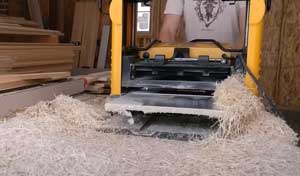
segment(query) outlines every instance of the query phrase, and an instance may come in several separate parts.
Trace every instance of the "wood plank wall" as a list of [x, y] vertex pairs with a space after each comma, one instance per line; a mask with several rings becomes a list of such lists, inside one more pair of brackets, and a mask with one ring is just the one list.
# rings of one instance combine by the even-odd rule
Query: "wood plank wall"
[[290, 110], [300, 110], [300, 31], [300, 15], [299, 11], [300, 7], [300, 1], [290, 0], [275, 0], [273, 3], [271, 12], [266, 17], [264, 37], [264, 42], [262, 56], [262, 60], [261, 81], [265, 87], [269, 95], [270, 95], [274, 98], [276, 103], [283, 109]]

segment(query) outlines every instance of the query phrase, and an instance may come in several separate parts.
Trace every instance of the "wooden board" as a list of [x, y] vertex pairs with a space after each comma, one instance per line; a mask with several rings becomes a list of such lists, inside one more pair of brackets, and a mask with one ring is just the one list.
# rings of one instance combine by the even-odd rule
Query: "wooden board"
[[66, 78], [70, 76], [70, 72], [49, 72], [45, 73], [41, 73], [23, 74], [4, 74], [0, 75], [0, 82], [3, 83], [15, 81], [26, 80], [46, 79], [53, 79], [53, 80], [57, 79]]
[[34, 67], [33, 66], [50, 65], [67, 64], [73, 64], [73, 58], [71, 57], [67, 58], [65, 58], [57, 60], [39, 60], [31, 61], [33, 60], [27, 61], [29, 60], [24, 61], [20, 61], [13, 63], [12, 62], [12, 67], [15, 68]]
[[79, 64], [80, 67], [86, 67], [93, 68], [95, 63], [95, 59], [97, 43], [98, 32], [99, 24], [100, 13], [98, 7], [98, 1], [94, 0], [88, 0], [84, 1], [82, 0], [78, 0], [80, 1], [76, 1], [74, 18], [72, 36], [71, 40], [74, 41], [80, 42], [82, 47]]
[[41, 10], [39, 2], [39, 0], [27, 0], [28, 9], [29, 9], [30, 18], [38, 24], [40, 28], [44, 28], [42, 17]]
[[84, 23], [84, 15], [83, 15], [85, 12], [85, 5], [84, 1], [77, 1], [75, 5], [75, 8], [73, 22], [72, 32], [71, 39], [74, 42], [81, 42], [83, 33]]
[[0, 94], [0, 116], [3, 117], [16, 110], [33, 105], [41, 101], [45, 101], [54, 99], [57, 96], [62, 94], [67, 95], [73, 95], [78, 94], [84, 91], [83, 82], [82, 80], [69, 80], [71, 81], [67, 81], [59, 83], [50, 83], [45, 85], [27, 89], [11, 92]]
[[31, 86], [38, 85], [42, 83], [47, 82], [47, 80], [43, 79], [37, 79], [33, 80], [19, 80], [2, 83], [0, 80], [0, 91], [5, 91], [14, 89], [18, 88]]
[[49, 30], [34, 28], [30, 27], [16, 26], [5, 26], [1, 25], [0, 28], [0, 33], [7, 34], [23, 34], [40, 35], [55, 35], [62, 36], [63, 34], [61, 32], [53, 30]]
[[6, 16], [4, 17], [0, 17], [0, 21], [1, 23], [16, 24], [24, 26], [33, 27], [38, 27], [38, 24], [37, 23], [33, 21], [27, 20], [25, 18], [21, 17], [14, 17], [10, 16]]
[[[26, 27], [21, 25], [17, 23], [12, 23], [2, 22], [2, 25], [0, 25], [0, 41], [3, 42], [24, 42], [29, 43], [27, 42], [47, 43], [58, 43], [59, 41], [59, 37], [63, 35], [61, 32], [53, 30], [37, 29], [39, 28], [30, 27]], [[0, 18], [0, 22], [1, 24], [1, 20]]]
[[23, 74], [11, 74], [1, 75], [0, 78], [0, 91], [8, 90], [26, 86], [40, 84], [49, 81], [64, 79], [70, 76], [70, 72], [52, 72], [48, 73], [43, 73]]
[[14, 73], [14, 74], [18, 73], [22, 74], [27, 73], [37, 73], [50, 72], [54, 72], [71, 71], [73, 67], [73, 65], [71, 64], [58, 64], [54, 65], [49, 65], [35, 66], [19, 68], [16, 68], [12, 70], [7, 72], [8, 73]]
[[[86, 4], [84, 18], [85, 16], [84, 23], [84, 27], [82, 39], [82, 45], [83, 49], [80, 58], [80, 65], [81, 67], [85, 67], [94, 68], [95, 56], [96, 55], [97, 39], [98, 34], [99, 22], [100, 13], [98, 7], [98, 1], [90, 0], [92, 1], [85, 1]], [[89, 19], [93, 18], [93, 20]]]

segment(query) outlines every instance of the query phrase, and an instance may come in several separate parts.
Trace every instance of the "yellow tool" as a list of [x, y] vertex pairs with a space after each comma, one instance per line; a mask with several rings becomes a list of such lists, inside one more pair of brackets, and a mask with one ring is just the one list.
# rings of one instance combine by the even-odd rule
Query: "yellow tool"
[[[270, 5], [271, 0], [222, 0], [234, 3], [237, 1], [245, 1], [247, 9], [246, 12], [246, 26], [244, 47], [240, 49], [235, 49], [227, 48], [227, 44], [222, 44], [217, 41], [209, 39], [198, 39], [187, 43], [171, 44], [161, 43], [155, 39], [147, 48], [135, 48], [135, 11], [137, 2], [149, 3], [149, 0], [112, 0], [110, 8], [110, 14], [112, 22], [112, 45], [111, 96], [117, 97], [106, 103], [105, 107], [107, 111], [116, 112], [124, 112], [128, 113], [132, 112], [155, 113], [168, 113], [198, 115], [215, 115], [221, 111], [214, 109], [212, 95], [215, 89], [216, 82], [224, 80], [234, 72], [235, 68], [235, 61], [242, 59], [246, 61], [248, 68], [258, 80], [259, 76], [260, 66], [260, 57], [263, 28], [263, 19], [266, 11]], [[248, 74], [246, 76], [246, 85], [257, 95], [256, 86]]]

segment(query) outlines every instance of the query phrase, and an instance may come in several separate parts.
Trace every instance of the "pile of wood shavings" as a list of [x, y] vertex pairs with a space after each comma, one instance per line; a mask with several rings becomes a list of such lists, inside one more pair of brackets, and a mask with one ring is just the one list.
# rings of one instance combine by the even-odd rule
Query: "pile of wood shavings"
[[254, 138], [259, 137], [264, 137], [270, 139], [280, 140], [280, 141], [291, 144], [297, 144], [298, 140], [297, 134], [287, 125], [285, 121], [266, 111], [264, 106], [262, 103], [260, 98], [252, 94], [252, 93], [244, 84], [244, 79], [242, 75], [237, 74], [227, 79], [218, 85], [214, 95], [215, 103], [216, 107], [223, 110], [224, 112], [221, 117], [217, 117], [219, 122], [219, 129], [217, 135], [222, 138], [227, 139], [232, 139], [240, 137], [244, 135], [253, 136]]
[[[237, 101], [246, 106], [254, 106], [253, 101], [260, 103], [259, 99], [252, 95], [243, 85], [242, 78], [234, 76], [219, 85], [216, 93], [217, 105], [225, 110], [225, 116], [219, 117], [220, 127], [217, 138], [211, 138], [207, 140], [195, 142], [185, 142], [121, 135], [103, 134], [95, 131], [96, 127], [101, 124], [103, 118], [101, 108], [97, 108], [66, 96], [59, 96], [56, 100], [49, 102], [42, 102], [17, 115], [18, 116], [0, 124], [0, 175], [113, 175], [120, 175], [124, 176], [139, 175], [151, 176], [156, 175], [221, 175], [225, 176], [272, 175], [283, 175], [296, 176], [300, 175], [300, 149], [295, 146], [296, 134], [280, 119], [265, 111], [262, 105], [256, 111], [257, 116], [252, 117], [249, 110], [244, 115], [238, 114], [245, 107], [239, 107]], [[230, 113], [231, 105], [238, 109], [235, 113]], [[234, 131], [233, 125], [240, 129]], [[224, 90], [229, 87], [236, 89]], [[242, 99], [236, 99], [237, 94]], [[226, 116], [228, 114], [233, 114], [234, 116]], [[224, 96], [218, 93], [222, 92]], [[242, 119], [248, 117], [251, 119]]]
[[17, 114], [17, 118], [31, 118], [29, 119], [25, 119], [37, 123], [43, 129], [47, 128], [47, 131], [55, 131], [66, 132], [75, 130], [92, 129], [98, 128], [101, 124], [103, 117], [101, 111], [96, 109], [92, 106], [87, 104], [68, 96], [63, 95], [59, 95], [52, 101], [43, 101], [35, 105], [28, 108], [23, 112]]

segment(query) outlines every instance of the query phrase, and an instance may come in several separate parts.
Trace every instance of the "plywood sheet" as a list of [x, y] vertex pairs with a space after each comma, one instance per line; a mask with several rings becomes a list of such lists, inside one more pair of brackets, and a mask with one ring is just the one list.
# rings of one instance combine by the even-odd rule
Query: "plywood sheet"
[[260, 80], [264, 86], [265, 89], [268, 95], [273, 97], [275, 99], [276, 79], [277, 76], [276, 71], [279, 64], [279, 52], [281, 36], [281, 32], [283, 12], [284, 8], [283, 7], [283, 0], [275, 0], [277, 1], [273, 1], [272, 8], [266, 15], [265, 20], [264, 34], [262, 50], [261, 74]]
[[300, 75], [299, 77], [300, 69], [300, 32], [299, 34], [300, 28], [300, 15], [299, 11], [300, 7], [300, 1], [289, 0], [285, 0], [285, 8], [283, 21], [282, 36], [280, 51], [280, 68], [276, 71], [278, 72], [276, 92], [276, 98], [279, 104], [286, 109], [295, 109], [300, 110]]

